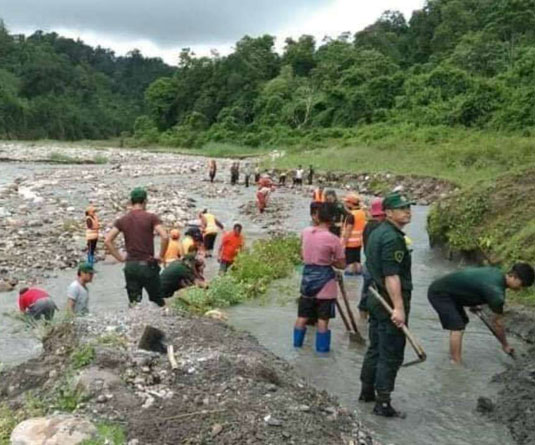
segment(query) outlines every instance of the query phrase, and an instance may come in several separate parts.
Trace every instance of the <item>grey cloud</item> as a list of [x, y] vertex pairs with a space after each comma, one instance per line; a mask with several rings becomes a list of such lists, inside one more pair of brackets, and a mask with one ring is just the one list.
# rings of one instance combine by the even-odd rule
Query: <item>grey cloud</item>
[[232, 42], [247, 34], [272, 33], [318, 9], [329, 4], [333, 0], [123, 0], [1, 0], [0, 16], [6, 23], [8, 28], [53, 30], [59, 28], [98, 32], [123, 38], [148, 39], [162, 46], [183, 46], [197, 44], [211, 44]]

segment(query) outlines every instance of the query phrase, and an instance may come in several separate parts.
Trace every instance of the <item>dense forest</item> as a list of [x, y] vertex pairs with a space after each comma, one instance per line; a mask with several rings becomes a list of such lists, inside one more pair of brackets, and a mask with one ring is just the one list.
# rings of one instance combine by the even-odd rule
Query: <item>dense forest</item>
[[283, 53], [276, 52], [274, 36], [243, 37], [228, 56], [198, 57], [187, 48], [180, 52], [178, 68], [167, 67], [160, 59], [147, 59], [136, 50], [123, 57], [116, 57], [112, 51], [87, 46], [81, 42], [39, 32], [27, 37], [11, 35], [0, 25], [0, 138], [107, 138], [130, 130], [141, 143], [157, 143], [176, 146], [201, 146], [210, 141], [232, 142], [250, 146], [294, 143], [332, 138], [349, 138], [366, 124], [385, 123], [394, 125], [441, 126], [530, 133], [535, 126], [535, 0], [429, 0], [422, 10], [415, 11], [407, 21], [399, 12], [387, 11], [374, 23], [353, 35], [347, 33], [318, 42], [308, 35], [286, 40]]
[[275, 51], [274, 38], [268, 35], [256, 38], [245, 37], [238, 42], [233, 53], [225, 57], [195, 57], [188, 49], [181, 52], [178, 70], [172, 75], [159, 78], [147, 90], [145, 96], [149, 113], [137, 120], [135, 130], [138, 137], [147, 141], [179, 146], [200, 146], [209, 141], [230, 141], [252, 146], [269, 143], [290, 144], [305, 140], [311, 142], [327, 138], [347, 138], [364, 125], [381, 122], [422, 126], [443, 126], [529, 132], [535, 125], [535, 0], [429, 0], [422, 10], [415, 11], [408, 21], [399, 12], [387, 11], [373, 24], [354, 35], [348, 33], [317, 43], [312, 36], [303, 35], [297, 40], [287, 38], [282, 55]]
[[136, 118], [145, 112], [144, 93], [148, 85], [160, 77], [172, 75], [174, 70], [159, 59], [145, 58], [136, 49], [124, 57], [116, 57], [112, 51], [98, 47], [94, 49], [80, 41], [60, 37], [55, 33], [35, 32], [32, 36], [11, 35], [0, 20], [0, 138], [16, 138], [27, 139], [48, 138], [74, 140], [79, 139], [103, 139], [118, 135], [124, 131], [131, 131]]

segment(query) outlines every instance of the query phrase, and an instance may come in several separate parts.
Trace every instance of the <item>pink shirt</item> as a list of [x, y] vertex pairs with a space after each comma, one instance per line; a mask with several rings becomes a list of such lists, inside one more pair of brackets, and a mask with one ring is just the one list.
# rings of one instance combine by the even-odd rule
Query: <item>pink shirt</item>
[[[328, 229], [321, 227], [307, 227], [302, 234], [302, 256], [305, 264], [310, 265], [319, 265], [326, 266], [345, 259], [345, 253], [338, 237], [331, 233]], [[328, 282], [317, 295], [317, 299], [336, 299], [338, 291], [336, 280], [333, 279]]]

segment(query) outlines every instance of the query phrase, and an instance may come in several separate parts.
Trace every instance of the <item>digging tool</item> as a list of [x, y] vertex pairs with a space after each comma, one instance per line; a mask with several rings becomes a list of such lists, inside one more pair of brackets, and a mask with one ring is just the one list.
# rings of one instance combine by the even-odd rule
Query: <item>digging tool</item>
[[146, 326], [138, 345], [139, 349], [161, 353], [167, 353], [167, 356], [173, 370], [177, 369], [179, 366], [174, 356], [174, 349], [173, 345], [165, 345], [165, 332], [151, 326]]
[[343, 311], [338, 299], [336, 299], [335, 302], [339, 313], [341, 317], [347, 331], [351, 334], [351, 328], [344, 312]]
[[[482, 310], [474, 309], [475, 310], [471, 310], [471, 312], [475, 313], [486, 326], [498, 341], [503, 345], [502, 341], [499, 337], [494, 327], [491, 323], [483, 313]], [[512, 357], [514, 359], [516, 359], [516, 354], [515, 356], [514, 350], [507, 354]]]
[[[347, 328], [348, 328], [350, 339], [362, 344], [366, 343], [365, 339], [361, 335], [359, 331], [349, 303], [343, 280], [341, 273], [337, 273], [336, 277], [342, 296], [347, 312], [348, 317], [351, 325], [352, 330], [350, 329], [346, 319], [345, 323]], [[341, 314], [343, 313], [337, 300], [336, 299], [339, 310]], [[341, 317], [344, 319], [344, 316]]]
[[[427, 356], [423, 348], [409, 330], [405, 324], [403, 324], [400, 329], [401, 329], [416, 353], [418, 357], [418, 359], [405, 363], [401, 366], [406, 367], [424, 362], [426, 360]], [[392, 307], [388, 303], [379, 293], [372, 285], [369, 289], [376, 299], [377, 298], [390, 315], [392, 315], [393, 311]]]

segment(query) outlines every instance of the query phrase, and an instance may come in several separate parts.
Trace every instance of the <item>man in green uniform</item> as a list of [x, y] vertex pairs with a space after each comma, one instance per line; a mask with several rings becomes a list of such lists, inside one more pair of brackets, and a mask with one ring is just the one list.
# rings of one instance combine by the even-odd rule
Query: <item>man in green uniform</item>
[[531, 286], [535, 279], [535, 273], [532, 267], [526, 263], [516, 263], [506, 275], [498, 267], [477, 267], [469, 268], [449, 274], [433, 282], [428, 289], [428, 298], [431, 304], [438, 314], [443, 328], [450, 331], [450, 353], [452, 361], [457, 364], [461, 364], [462, 346], [462, 340], [465, 328], [469, 320], [464, 308], [469, 306], [473, 310], [478, 310], [480, 305], [487, 305], [494, 314], [493, 324], [496, 333], [502, 344], [504, 352], [510, 354], [515, 352], [507, 342], [503, 320], [503, 311], [505, 300], [506, 289], [517, 290]]
[[205, 287], [205, 282], [199, 278], [200, 276], [200, 260], [196, 260], [197, 251], [190, 251], [183, 259], [172, 262], [160, 275], [161, 289], [161, 294], [163, 299], [172, 297], [177, 290], [196, 285], [200, 287]]
[[400, 327], [408, 322], [412, 287], [411, 266], [411, 254], [407, 246], [402, 228], [411, 221], [411, 203], [398, 193], [387, 195], [383, 201], [383, 207], [387, 219], [372, 232], [366, 246], [367, 268], [378, 290], [394, 309], [391, 317], [378, 300], [372, 297], [368, 300], [369, 318], [369, 346], [362, 366], [360, 379], [362, 386], [359, 400], [366, 402], [375, 401], [374, 414], [387, 417], [404, 417], [391, 406], [391, 394], [394, 389], [397, 373], [403, 361], [406, 339]]

